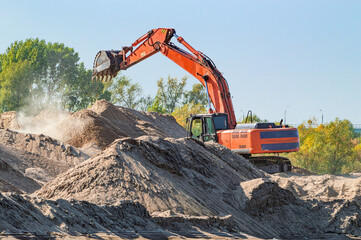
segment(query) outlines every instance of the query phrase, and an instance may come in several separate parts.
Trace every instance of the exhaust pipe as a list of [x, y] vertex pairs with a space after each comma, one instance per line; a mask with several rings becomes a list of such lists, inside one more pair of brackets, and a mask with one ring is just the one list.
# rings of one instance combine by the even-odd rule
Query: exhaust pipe
[[122, 51], [113, 50], [109, 51], [104, 51], [104, 50], [98, 52], [95, 58], [93, 66], [92, 80], [101, 81], [111, 81], [112, 78], [116, 76], [120, 69], [120, 65], [123, 60], [123, 58]]

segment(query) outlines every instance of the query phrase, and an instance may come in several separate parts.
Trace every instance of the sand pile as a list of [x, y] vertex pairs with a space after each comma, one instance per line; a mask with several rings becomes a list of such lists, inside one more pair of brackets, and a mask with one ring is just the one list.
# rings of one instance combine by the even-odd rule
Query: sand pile
[[97, 146], [103, 149], [110, 144], [116, 139], [124, 137], [131, 137], [135, 138], [140, 136], [149, 135], [154, 136], [179, 138], [186, 137], [186, 132], [184, 128], [180, 126], [172, 116], [160, 114], [153, 112], [140, 112], [132, 109], [121, 107], [117, 107], [110, 103], [104, 100], [99, 100], [91, 107], [72, 114], [65, 112], [43, 111], [39, 115], [32, 117], [26, 117], [22, 114], [17, 114], [16, 112], [0, 113], [0, 128], [13, 130], [18, 132], [38, 134], [43, 134], [62, 141], [76, 147], [82, 147]]
[[[175, 119], [171, 116], [154, 113], [139, 112], [131, 109], [117, 107], [105, 101], [101, 100], [96, 102], [92, 107], [75, 113], [59, 112], [46, 110], [34, 117], [26, 117], [23, 113], [9, 112], [0, 114], [0, 146], [4, 147], [9, 154], [0, 157], [2, 159], [17, 171], [41, 184], [45, 182], [51, 181], [54, 177], [94, 155], [100, 153], [100, 147], [104, 148], [116, 139], [120, 137], [136, 137], [144, 135], [154, 135], [164, 137], [170, 136], [177, 137], [184, 137], [186, 134], [184, 129], [176, 123]], [[12, 190], [21, 187], [15, 191], [33, 192], [33, 188], [24, 189], [23, 187], [10, 185], [2, 179], [2, 189]], [[83, 147], [81, 149], [72, 146]]]
[[76, 201], [66, 201], [64, 200], [52, 201], [13, 194], [0, 194], [0, 231], [11, 232], [21, 232], [42, 233], [63, 231], [71, 234], [84, 233], [89, 234], [100, 231], [106, 231], [119, 232], [127, 230], [150, 230], [159, 228], [153, 223], [149, 214], [142, 205], [132, 202], [120, 202], [111, 206], [100, 206], [86, 202]]
[[180, 139], [144, 136], [137, 138], [124, 138], [116, 141], [100, 154], [80, 164], [73, 169], [59, 176], [33, 195], [48, 199], [70, 199], [85, 200], [97, 204], [112, 204], [121, 199], [137, 201], [143, 205], [154, 216], [164, 216], [164, 212], [171, 211], [174, 216], [184, 215], [189, 216], [214, 216], [223, 217], [231, 214], [244, 224], [240, 224], [237, 228], [252, 229], [248, 232], [266, 235], [270, 232], [258, 224], [242, 211], [242, 207], [239, 200], [241, 196], [238, 191], [241, 182], [252, 179], [265, 177], [265, 174], [256, 168], [246, 160], [222, 146], [212, 143], [205, 144], [195, 140], [184, 138]]
[[[74, 198], [87, 200], [97, 204], [111, 204], [120, 199], [138, 200], [147, 207], [150, 212], [171, 210], [175, 212], [191, 214], [204, 210], [199, 206], [199, 198], [209, 199], [219, 191], [217, 198], [221, 197], [222, 193], [226, 190], [235, 188], [241, 182], [252, 179], [266, 176], [246, 160], [218, 144], [204, 143], [191, 139], [162, 138], [149, 136], [144, 136], [135, 139], [131, 138], [125, 138], [117, 140], [100, 154], [78, 165], [73, 169], [61, 175], [56, 179], [42, 188], [36, 195], [48, 198]], [[209, 212], [205, 209], [204, 213]]]
[[313, 234], [323, 234], [332, 226], [340, 233], [342, 223], [329, 221], [330, 213], [325, 210], [316, 213], [311, 203], [301, 200], [289, 190], [280, 187], [276, 182], [269, 179], [267, 175], [257, 169], [246, 160], [220, 145], [212, 143], [204, 143], [190, 139], [179, 139], [152, 137], [124, 138], [116, 141], [100, 154], [82, 163], [71, 170], [58, 176], [54, 181], [47, 184], [33, 195], [48, 199], [69, 199], [85, 200], [97, 204], [112, 204], [120, 199], [132, 200], [143, 204], [153, 217], [161, 217], [170, 216], [174, 218], [191, 216], [222, 217], [231, 215], [235, 223], [232, 229], [260, 237], [282, 236], [286, 237], [294, 235], [309, 236]]
[[[19, 193], [26, 192], [30, 193], [33, 192], [41, 187], [41, 185], [34, 180], [30, 178], [25, 176], [22, 172], [18, 171], [13, 168], [7, 163], [4, 161], [0, 159], [0, 191], [3, 192], [14, 192]], [[0, 148], [0, 154], [1, 156], [12, 157], [9, 153]]]
[[302, 199], [307, 200], [313, 200], [313, 199], [325, 201], [342, 200], [348, 200], [356, 198], [361, 195], [361, 173], [355, 173], [353, 174], [340, 176], [332, 175], [314, 175], [311, 177], [299, 175], [288, 175], [280, 174], [272, 176], [272, 180], [276, 181], [280, 187], [290, 190], [294, 194]]
[[316, 175], [306, 176], [290, 174], [282, 174], [274, 175], [271, 179], [278, 183], [279, 186], [290, 191], [296, 196], [300, 198], [310, 210], [314, 213], [312, 218], [315, 225], [321, 226], [321, 231], [326, 232], [346, 233], [360, 236], [361, 234], [361, 180], [361, 173], [354, 173], [354, 174], [338, 176], [332, 175]]
[[[119, 201], [112, 205], [98, 205], [83, 201], [71, 200], [69, 201], [61, 199], [54, 201], [12, 193], [0, 193], [0, 237], [5, 236], [16, 236], [16, 239], [38, 239], [39, 235], [43, 239], [56, 239], [60, 238], [73, 239], [83, 239], [84, 235], [88, 239], [118, 239], [117, 237], [132, 239], [144, 238], [149, 239], [168, 239], [169, 236], [173, 239], [183, 239], [188, 236], [196, 235], [205, 237], [214, 235], [218, 238], [221, 234], [233, 238], [238, 237], [247, 238], [245, 234], [227, 233], [225, 229], [231, 229], [234, 223], [232, 218], [228, 217], [159, 217], [153, 218], [141, 204], [131, 201]], [[98, 235], [102, 232], [105, 237]]]
[[[0, 160], [8, 166], [4, 171], [0, 178], [9, 182], [9, 180], [5, 179], [5, 171], [9, 173], [16, 171], [18, 173], [10, 178], [16, 181], [24, 184], [26, 183], [37, 187], [23, 188], [20, 183], [13, 186], [19, 188], [23, 191], [30, 193], [41, 187], [42, 183], [53, 180], [55, 176], [73, 167], [88, 158], [90, 157], [78, 149], [50, 137], [42, 135], [20, 133], [9, 130], [0, 130]], [[28, 178], [23, 178], [20, 176], [25, 176]], [[32, 184], [35, 180], [37, 184]]]
[[[60, 126], [64, 128], [67, 136], [64, 141], [76, 147], [82, 147], [90, 144], [94, 144], [102, 148], [104, 148], [113, 142], [115, 139], [125, 137], [131, 137], [135, 138], [141, 136], [149, 135], [163, 137], [171, 137], [178, 138], [186, 136], [186, 132], [175, 120], [172, 116], [155, 113], [138, 112], [134, 110], [121, 107], [117, 107], [104, 100], [101, 100], [96, 102], [91, 108], [74, 113], [67, 121], [62, 123]], [[68, 123], [79, 122], [80, 119], [81, 124], [74, 125]]]
[[[309, 172], [269, 175], [256, 168], [245, 159], [216, 143], [203, 143], [196, 140], [185, 138], [185, 130], [170, 116], [141, 112], [115, 106], [105, 101], [97, 101], [92, 107], [72, 114], [64, 113], [45, 112], [33, 118], [25, 118], [13, 112], [0, 114], [0, 143], [0, 191], [16, 192], [9, 194], [0, 193], [0, 231], [17, 233], [30, 231], [40, 233], [58, 232], [62, 234], [103, 233], [122, 236], [126, 233], [134, 234], [128, 238], [147, 236], [147, 230], [154, 238], [194, 236], [188, 232], [207, 235], [214, 231], [228, 237], [246, 238], [250, 235], [265, 238], [287, 238], [323, 236], [328, 232], [361, 235], [361, 195], [360, 190], [361, 173], [347, 176], [315, 175]], [[21, 195], [17, 193], [33, 193]]]

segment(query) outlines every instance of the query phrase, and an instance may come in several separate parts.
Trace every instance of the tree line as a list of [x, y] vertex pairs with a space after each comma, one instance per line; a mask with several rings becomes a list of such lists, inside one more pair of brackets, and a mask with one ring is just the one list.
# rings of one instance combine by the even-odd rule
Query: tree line
[[26, 110], [28, 114], [35, 114], [49, 106], [70, 111], [76, 111], [88, 107], [98, 99], [105, 99], [117, 105], [145, 111], [153, 111], [178, 115], [186, 108], [190, 111], [204, 111], [207, 100], [204, 88], [201, 84], [194, 84], [191, 90], [185, 90], [187, 76], [179, 80], [169, 76], [167, 80], [161, 78], [157, 83], [157, 93], [155, 97], [143, 96], [140, 84], [132, 83], [130, 78], [121, 75], [107, 83], [91, 81], [92, 70], [86, 69], [84, 65], [80, 60], [77, 52], [61, 43], [52, 43], [36, 38], [23, 41], [16, 41], [7, 48], [5, 53], [0, 54], [0, 112]]
[[289, 157], [294, 165], [307, 169], [313, 172], [323, 174], [327, 173], [336, 174], [348, 173], [354, 171], [361, 171], [361, 141], [360, 134], [356, 132], [352, 124], [349, 120], [341, 120], [337, 118], [335, 120], [325, 124], [318, 124], [314, 117], [298, 127], [300, 142], [300, 152], [292, 153]]
[[[144, 111], [152, 111], [170, 114], [185, 128], [186, 118], [191, 114], [206, 112], [207, 104], [207, 98], [204, 88], [201, 84], [194, 84], [190, 90], [186, 90], [187, 77], [178, 80], [169, 76], [166, 80], [162, 78], [157, 81], [157, 92], [155, 97], [144, 96], [141, 86], [125, 76], [121, 75], [106, 83], [91, 81], [92, 71], [88, 69], [81, 63], [77, 52], [61, 43], [51, 43], [36, 38], [13, 42], [0, 57], [0, 112], [26, 110], [26, 114], [35, 114], [50, 105], [62, 110], [75, 111], [88, 107], [98, 99], [105, 99], [117, 105]], [[330, 173], [334, 174], [345, 173], [361, 169], [361, 150], [360, 135], [356, 134], [350, 121], [337, 119], [327, 124], [317, 124], [315, 118], [302, 124], [298, 127], [300, 139], [300, 151], [288, 155], [294, 165], [305, 168], [316, 173]], [[253, 115], [253, 122], [264, 121], [256, 115]]]
[[104, 85], [99, 82], [91, 82], [91, 71], [86, 69], [83, 63], [80, 63], [78, 53], [61, 43], [48, 43], [43, 40], [35, 39], [28, 39], [24, 41], [17, 41], [13, 43], [7, 48], [6, 52], [0, 55], [0, 111], [5, 111], [18, 110], [30, 105], [34, 111], [38, 110], [49, 104], [53, 104], [59, 106], [59, 108], [75, 111], [86, 107], [96, 99], [103, 98], [110, 99], [110, 93], [104, 90]]

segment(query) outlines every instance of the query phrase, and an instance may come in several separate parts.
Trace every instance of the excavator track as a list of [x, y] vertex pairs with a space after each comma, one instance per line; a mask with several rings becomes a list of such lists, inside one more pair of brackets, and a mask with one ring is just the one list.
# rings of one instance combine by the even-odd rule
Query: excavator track
[[246, 157], [247, 159], [257, 167], [262, 170], [270, 174], [282, 172], [289, 172], [292, 170], [292, 166], [291, 162], [288, 158], [277, 156], [252, 156], [250, 157]]

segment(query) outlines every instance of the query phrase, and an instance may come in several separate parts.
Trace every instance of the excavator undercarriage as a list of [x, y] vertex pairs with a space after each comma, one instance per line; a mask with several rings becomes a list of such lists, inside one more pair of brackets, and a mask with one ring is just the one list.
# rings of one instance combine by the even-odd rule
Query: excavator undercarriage
[[276, 156], [252, 156], [246, 155], [248, 156], [243, 156], [247, 159], [257, 167], [262, 170], [270, 174], [282, 172], [289, 172], [292, 170], [292, 166], [291, 162], [288, 158], [284, 157]]

